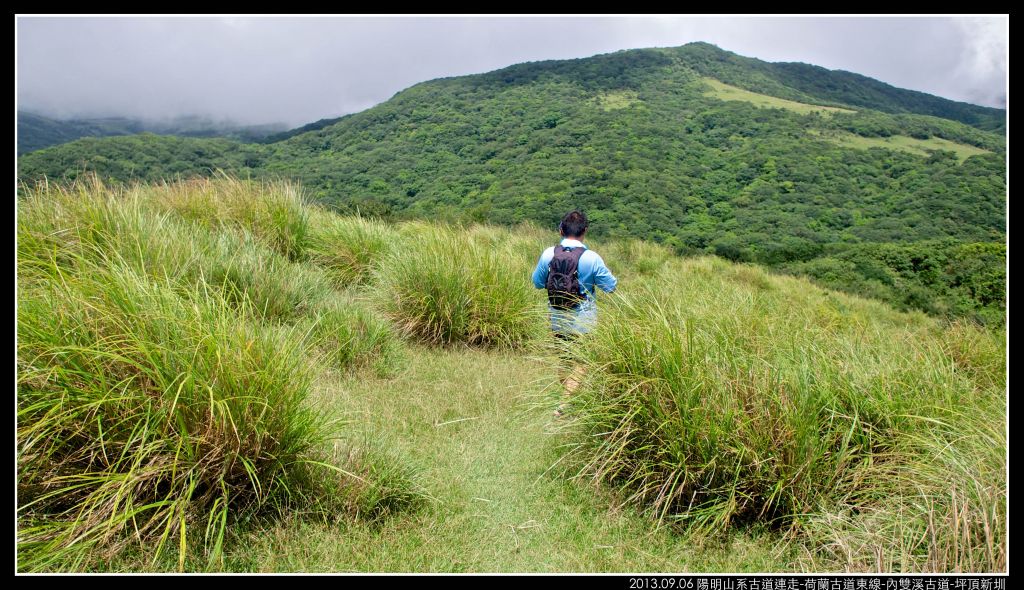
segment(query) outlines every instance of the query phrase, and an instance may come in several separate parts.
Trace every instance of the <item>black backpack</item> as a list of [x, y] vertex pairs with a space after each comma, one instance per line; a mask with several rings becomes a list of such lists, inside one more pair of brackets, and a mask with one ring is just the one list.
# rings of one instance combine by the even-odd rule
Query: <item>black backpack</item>
[[546, 282], [546, 288], [548, 293], [549, 303], [554, 309], [567, 310], [574, 309], [581, 302], [580, 287], [578, 269], [579, 259], [586, 248], [576, 247], [570, 249], [559, 244], [554, 247], [554, 255], [549, 264], [549, 270]]

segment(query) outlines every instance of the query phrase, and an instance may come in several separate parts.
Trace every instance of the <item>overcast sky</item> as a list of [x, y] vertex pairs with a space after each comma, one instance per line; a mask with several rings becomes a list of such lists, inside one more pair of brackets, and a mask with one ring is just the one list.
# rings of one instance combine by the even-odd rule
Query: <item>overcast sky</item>
[[292, 126], [366, 109], [419, 82], [435, 78], [484, 72], [527, 61], [584, 57], [630, 48], [676, 46], [703, 40], [739, 54], [769, 61], [796, 61], [860, 73], [897, 86], [982, 105], [1005, 107], [1007, 94], [1008, 16], [983, 18], [609, 17], [399, 17], [186, 18], [180, 17], [65, 18], [17, 17], [17, 106], [57, 116], [112, 115], [157, 118], [195, 113], [247, 123], [282, 122]]

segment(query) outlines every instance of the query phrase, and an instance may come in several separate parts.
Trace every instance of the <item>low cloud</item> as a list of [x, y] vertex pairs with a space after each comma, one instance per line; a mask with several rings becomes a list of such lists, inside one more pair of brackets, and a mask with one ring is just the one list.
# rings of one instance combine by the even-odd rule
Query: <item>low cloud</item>
[[873, 18], [603, 17], [427, 18], [300, 17], [250, 18], [67, 18], [21, 17], [17, 19], [17, 95], [19, 107], [57, 116], [125, 116], [161, 119], [194, 114], [243, 123], [282, 122], [292, 126], [361, 110], [387, 99], [408, 86], [434, 78], [485, 72], [525, 61], [576, 58], [630, 48], [680, 45], [702, 39], [739, 54], [772, 61], [798, 61], [865, 74], [896, 86], [924, 91], [948, 98], [992, 106], [1005, 106], [1009, 18]]

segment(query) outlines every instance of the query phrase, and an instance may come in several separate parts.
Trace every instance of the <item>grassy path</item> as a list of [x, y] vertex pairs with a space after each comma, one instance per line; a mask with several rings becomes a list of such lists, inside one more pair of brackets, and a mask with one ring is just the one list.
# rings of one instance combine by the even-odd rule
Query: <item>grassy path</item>
[[415, 514], [395, 516], [377, 524], [348, 522], [333, 526], [288, 521], [251, 535], [228, 556], [227, 569], [257, 571], [560, 572], [587, 571], [778, 571], [790, 559], [765, 536], [743, 536], [699, 544], [686, 537], [654, 530], [649, 521], [631, 511], [615, 509], [613, 500], [584, 483], [574, 483], [544, 472], [558, 457], [555, 438], [548, 431], [549, 411], [528, 406], [555, 378], [551, 367], [541, 359], [468, 349], [443, 350], [416, 348], [402, 374], [391, 380], [346, 377], [320, 391], [323, 402], [356, 409], [351, 428], [386, 434], [389, 445], [413, 458], [436, 502]]

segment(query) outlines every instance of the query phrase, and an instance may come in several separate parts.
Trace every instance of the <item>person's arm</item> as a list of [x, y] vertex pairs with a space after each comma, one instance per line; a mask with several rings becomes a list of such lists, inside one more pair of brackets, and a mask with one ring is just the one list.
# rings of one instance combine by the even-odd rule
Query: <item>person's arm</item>
[[549, 270], [549, 265], [551, 258], [546, 256], [548, 250], [545, 250], [541, 255], [532, 276], [534, 286], [538, 289], [542, 289], [546, 287], [546, 282]]
[[595, 263], [594, 276], [595, 283], [599, 288], [608, 293], [613, 293], [617, 285], [617, 280], [605, 264], [601, 257], [598, 254]]

